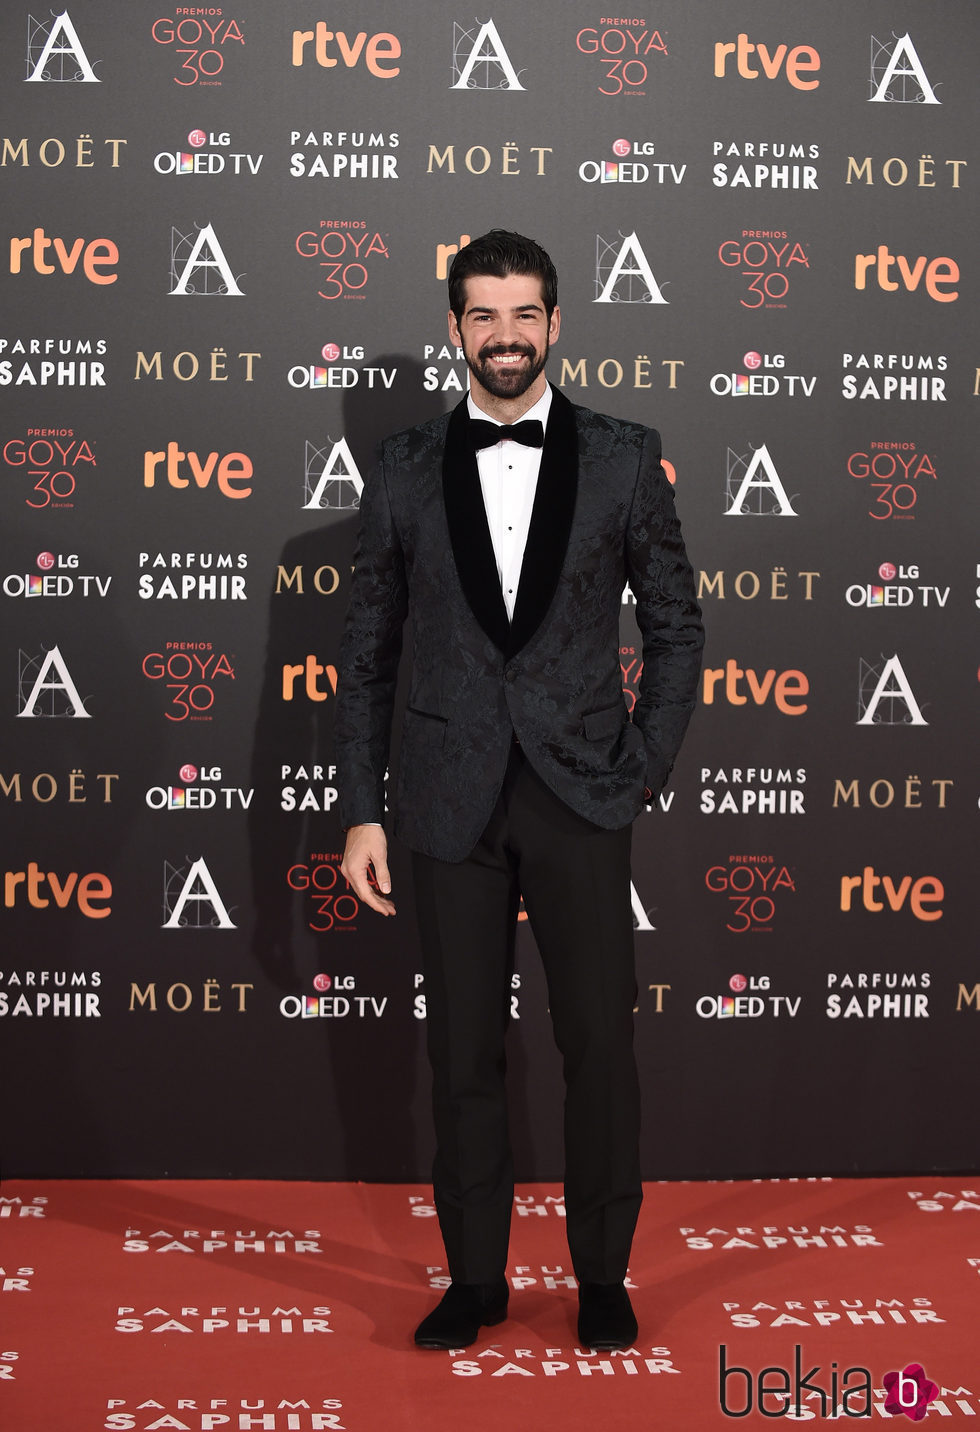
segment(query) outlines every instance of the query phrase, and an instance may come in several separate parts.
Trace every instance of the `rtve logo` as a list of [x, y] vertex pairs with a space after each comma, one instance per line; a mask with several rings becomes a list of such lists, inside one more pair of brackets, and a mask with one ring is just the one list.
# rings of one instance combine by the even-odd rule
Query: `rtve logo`
[[[817, 50], [809, 46], [799, 45], [790, 50], [784, 42], [780, 44], [770, 53], [766, 44], [749, 42], [747, 33], [739, 33], [735, 42], [717, 42], [715, 46], [714, 76], [725, 79], [729, 56], [734, 57], [737, 74], [746, 79], [756, 79], [763, 73], [767, 79], [776, 79], [785, 64], [785, 78], [792, 87], [801, 90], [813, 90], [819, 86], [819, 79], [801, 79], [801, 72], [817, 72], [820, 68], [820, 57]], [[755, 67], [751, 61], [753, 55], [757, 56], [761, 69]]]
[[[930, 260], [922, 254], [912, 261], [900, 254], [892, 255], [886, 245], [879, 245], [875, 254], [856, 254], [854, 287], [861, 292], [867, 287], [869, 269], [880, 290], [893, 292], [902, 287], [909, 292], [914, 292], [924, 278], [925, 291], [935, 302], [950, 303], [959, 297], [958, 289], [940, 293], [940, 286], [947, 287], [960, 281], [959, 265], [949, 257], [941, 257]], [[898, 282], [893, 276], [897, 272]]]
[[716, 691], [720, 691], [720, 698], [732, 705], [743, 706], [751, 700], [756, 706], [765, 705], [771, 696], [777, 709], [785, 715], [792, 716], [805, 713], [809, 707], [805, 698], [809, 692], [808, 678], [801, 670], [791, 669], [777, 674], [774, 669], [769, 669], [760, 676], [751, 668], [740, 669], [734, 659], [728, 659], [724, 668], [706, 669], [703, 674], [703, 700], [705, 705], [715, 704]]
[[[115, 266], [119, 260], [118, 246], [107, 238], [87, 240], [83, 237], [68, 241], [58, 237], [49, 238], [42, 227], [38, 227], [27, 237], [11, 237], [9, 249], [9, 270], [11, 274], [19, 274], [31, 262], [35, 272], [44, 276], [59, 272], [72, 276], [81, 263], [81, 271], [86, 279], [97, 285], [109, 285], [117, 280], [116, 272], [98, 272], [110, 265]], [[25, 250], [29, 251], [25, 261]]]
[[[898, 913], [907, 904], [916, 920], [930, 923], [942, 919], [943, 911], [941, 905], [945, 892], [941, 880], [933, 876], [923, 876], [915, 879], [908, 874], [895, 881], [888, 875], [877, 876], [872, 866], [865, 866], [861, 875], [841, 877], [840, 910], [846, 914], [859, 905], [872, 914], [887, 909]], [[927, 905], [941, 908], [925, 909]], [[880, 891], [884, 899], [876, 898]]]
[[90, 919], [100, 920], [110, 915], [111, 907], [108, 903], [112, 896], [112, 883], [104, 873], [92, 872], [81, 876], [76, 872], [70, 872], [63, 880], [53, 871], [43, 872], [35, 861], [30, 861], [25, 871], [5, 871], [4, 876], [4, 905], [8, 908], [16, 907], [20, 893], [25, 894], [27, 903], [35, 909], [47, 909], [53, 902], [59, 909], [66, 909], [73, 900], [81, 914]]
[[385, 79], [397, 76], [401, 67], [390, 62], [401, 58], [401, 46], [397, 37], [389, 32], [380, 32], [369, 37], [364, 30], [349, 40], [344, 31], [328, 30], [325, 21], [316, 22], [315, 30], [294, 30], [292, 37], [292, 66], [301, 67], [307, 58], [306, 49], [309, 44], [317, 64], [324, 68], [333, 68], [342, 63], [348, 69], [355, 68], [363, 56], [365, 68], [376, 78]]
[[[188, 488], [192, 479], [199, 489], [206, 489], [214, 476], [222, 496], [232, 499], [243, 499], [251, 495], [252, 489], [248, 484], [253, 475], [253, 466], [250, 458], [242, 452], [234, 452], [221, 456], [216, 452], [209, 453], [203, 462], [194, 451], [181, 452], [176, 442], [170, 441], [164, 451], [144, 451], [144, 488], [155, 487], [158, 466], [163, 465], [167, 483], [174, 488]], [[186, 461], [190, 476], [184, 476], [183, 466]]]
[[[326, 701], [331, 693], [336, 694], [338, 679], [337, 668], [332, 665], [319, 663], [313, 653], [305, 657], [305, 662], [300, 664], [284, 664], [282, 668], [282, 701], [291, 701], [295, 699], [297, 679], [303, 678], [303, 691], [307, 699], [317, 703]], [[318, 679], [321, 675], [326, 677], [327, 689], [321, 687]]]

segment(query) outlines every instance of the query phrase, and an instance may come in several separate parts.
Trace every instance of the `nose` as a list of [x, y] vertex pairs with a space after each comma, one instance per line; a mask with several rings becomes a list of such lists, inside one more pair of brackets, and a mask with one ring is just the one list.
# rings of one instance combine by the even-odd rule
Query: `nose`
[[521, 341], [518, 324], [516, 318], [510, 315], [505, 314], [500, 316], [496, 325], [495, 341], [502, 346], [511, 346]]

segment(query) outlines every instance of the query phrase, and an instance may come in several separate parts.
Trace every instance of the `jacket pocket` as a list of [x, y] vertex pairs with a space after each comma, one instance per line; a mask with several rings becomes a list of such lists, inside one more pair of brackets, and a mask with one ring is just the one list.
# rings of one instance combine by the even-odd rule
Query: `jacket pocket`
[[585, 737], [592, 742], [616, 736], [626, 724], [628, 718], [624, 702], [619, 702], [614, 706], [588, 713], [583, 716], [582, 724]]
[[410, 706], [405, 710], [404, 731], [404, 739], [419, 742], [430, 748], [440, 748], [444, 745], [448, 723], [446, 718], [422, 711]]

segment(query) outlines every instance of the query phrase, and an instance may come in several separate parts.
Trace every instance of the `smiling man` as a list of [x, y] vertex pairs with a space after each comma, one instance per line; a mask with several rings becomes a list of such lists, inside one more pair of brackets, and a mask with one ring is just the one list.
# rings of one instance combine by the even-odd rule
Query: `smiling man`
[[[632, 1045], [635, 983], [630, 880], [630, 825], [644, 803], [663, 790], [694, 706], [703, 640], [699, 610], [656, 432], [572, 405], [545, 380], [545, 363], [560, 330], [556, 271], [544, 249], [525, 237], [495, 229], [459, 251], [449, 273], [449, 338], [462, 348], [470, 371], [470, 394], [453, 412], [385, 440], [377, 470], [365, 487], [338, 693], [336, 733], [346, 848], [342, 870], [361, 900], [385, 916], [394, 915], [383, 822], [385, 777], [403, 624], [412, 617], [413, 666], [393, 810], [394, 831], [410, 846], [423, 961], [436, 1138], [433, 1189], [453, 1284], [414, 1334], [420, 1347], [461, 1348], [507, 1315], [506, 1266], [514, 1177], [507, 1125], [504, 1052], [519, 901], [522, 897], [546, 972], [551, 1017], [565, 1077], [565, 1197], [567, 1236], [579, 1287], [578, 1342], [600, 1350], [628, 1347], [638, 1331], [624, 1282], [640, 1202], [639, 1091]], [[622, 694], [618, 651], [621, 598], [628, 581], [643, 642], [643, 671], [631, 722]]]

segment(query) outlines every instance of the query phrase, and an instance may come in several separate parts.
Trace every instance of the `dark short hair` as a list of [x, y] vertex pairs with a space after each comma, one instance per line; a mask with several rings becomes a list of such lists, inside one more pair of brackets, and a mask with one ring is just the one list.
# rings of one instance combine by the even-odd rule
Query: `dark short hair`
[[465, 307], [465, 280], [471, 276], [487, 275], [502, 278], [515, 274], [537, 276], [541, 281], [544, 304], [549, 321], [557, 302], [557, 271], [548, 253], [536, 242], [519, 234], [495, 228], [457, 251], [449, 270], [448, 285], [450, 306], [459, 324]]

